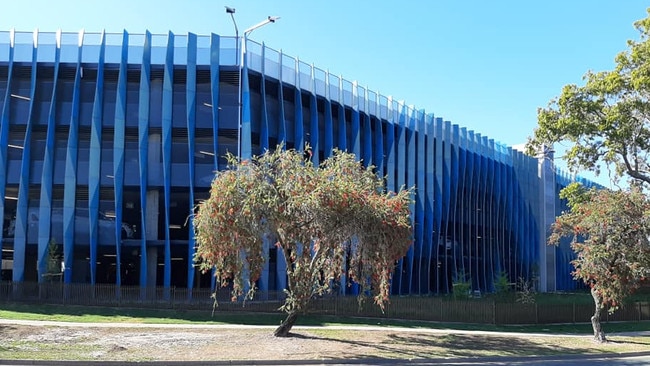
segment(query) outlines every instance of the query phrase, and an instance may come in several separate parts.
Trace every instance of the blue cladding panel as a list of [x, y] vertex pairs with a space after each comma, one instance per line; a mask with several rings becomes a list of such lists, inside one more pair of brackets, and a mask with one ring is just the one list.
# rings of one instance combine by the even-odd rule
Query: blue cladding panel
[[[114, 132], [113, 159], [114, 162], [113, 167], [115, 203], [116, 224], [115, 231], [116, 238], [121, 238], [121, 228], [120, 223], [122, 222], [123, 212], [122, 206], [123, 200], [124, 172], [125, 148], [125, 132], [126, 116], [127, 94], [127, 71], [128, 49], [128, 35], [126, 31], [123, 34], [123, 41], [122, 45], [116, 96], [115, 109]], [[116, 250], [116, 283], [119, 287], [122, 283], [121, 276], [121, 240], [116, 240], [115, 248]]]
[[[251, 107], [250, 92], [248, 58], [249, 60], [248, 54], [244, 54], [242, 62], [243, 62], [241, 80], [241, 89], [242, 97], [241, 102], [242, 104], [240, 134], [240, 158], [243, 160], [247, 160], [251, 158], [253, 154], [252, 152], [251, 137], [252, 132], [251, 123]], [[247, 43], [245, 36], [243, 42]]]
[[[0, 97], [4, 98], [3, 106], [0, 112], [0, 194], [0, 213], [4, 217], [7, 215], [5, 206], [7, 177], [7, 167], [8, 141], [10, 117], [11, 90], [12, 84], [13, 62], [14, 47], [9, 47], [8, 64], [8, 75], [5, 95]], [[1, 221], [0, 228], [2, 233], [5, 233], [4, 220]]]
[[141, 226], [142, 234], [140, 250], [140, 287], [144, 289], [147, 285], [148, 260], [147, 259], [147, 205], [148, 172], [149, 126], [150, 99], [151, 49], [151, 33], [146, 32], [140, 78], [139, 102], [138, 117], [138, 131], [139, 141], [138, 145], [139, 153], [140, 194], [141, 210]]
[[337, 140], [338, 144], [337, 148], [343, 151], [348, 151], [347, 144], [347, 126], [345, 112], [345, 108], [343, 105], [339, 105], [338, 110], [338, 135]]
[[[81, 81], [81, 73], [83, 48], [80, 44], [78, 48], [77, 64], [76, 67], [72, 98], [71, 115], [69, 123], [68, 142], [66, 152], [66, 158], [64, 183], [63, 216], [63, 248], [64, 253], [73, 253], [75, 226], [75, 209], [77, 181], [78, 142], [79, 116], [79, 112]], [[90, 281], [93, 285], [96, 279], [93, 272], [91, 272]]]
[[[172, 87], [173, 79], [174, 35], [170, 32], [168, 36], [167, 52], [165, 60], [163, 83], [162, 108], [162, 148], [163, 170], [164, 200], [165, 224], [164, 229], [165, 234], [164, 243], [164, 250], [163, 285], [166, 290], [170, 287], [172, 266], [171, 265], [170, 223], [169, 215], [170, 213], [171, 191], [172, 159], [172, 112], [173, 92]], [[192, 178], [189, 182], [193, 182]]]
[[317, 103], [316, 96], [312, 93], [309, 98], [310, 98], [310, 145], [313, 152], [312, 158], [312, 163], [316, 166], [320, 166], [319, 155], [320, 146], [319, 141], [319, 125]]
[[[188, 251], [188, 257], [193, 259], [195, 254], [194, 245], [195, 245], [193, 219], [194, 201], [194, 180], [195, 176], [194, 159], [195, 130], [196, 114], [196, 62], [197, 40], [196, 36], [190, 33], [188, 37], [187, 52], [186, 113], [188, 137], [189, 169], [190, 180], [189, 187], [189, 210], [188, 215], [190, 215], [189, 226]], [[211, 94], [213, 125], [213, 136], [218, 133], [218, 108], [213, 108], [218, 105], [218, 85], [219, 75], [218, 71], [219, 53], [219, 37], [213, 34], [211, 38], [211, 77], [212, 83]], [[188, 260], [187, 277], [187, 288], [193, 288], [195, 271], [193, 264], [193, 260]], [[214, 149], [213, 151], [217, 152], [218, 140], [213, 138]], [[215, 154], [214, 166], [216, 171], [217, 164], [216, 159], [217, 154]], [[191, 291], [187, 296], [191, 296]]]
[[[217, 34], [212, 34], [210, 39], [211, 57], [210, 67], [211, 87], [212, 118], [213, 136], [214, 170], [218, 170], [219, 148], [218, 142], [219, 138], [218, 134], [219, 122], [219, 52], [220, 38]], [[195, 124], [196, 112], [196, 90], [197, 38], [194, 34], [190, 34], [188, 38], [188, 54], [186, 94], [188, 123]]]
[[294, 91], [294, 146], [297, 150], [302, 151], [305, 146], [304, 134], [302, 104], [302, 94], [299, 88], [295, 88]]
[[[261, 102], [261, 116], [260, 137], [259, 146], [260, 144], [260, 149], [259, 153], [263, 153], [265, 151], [269, 149], [269, 124], [267, 106], [266, 79], [264, 70], [265, 64], [263, 61], [262, 66], [262, 73], [260, 86]], [[266, 48], [262, 44], [262, 59], [265, 59], [264, 52]]]
[[[57, 83], [53, 83], [53, 87], [48, 118], [48, 123], [41, 180], [41, 185], [38, 230], [38, 248], [37, 267], [38, 279], [40, 283], [45, 279], [44, 275], [47, 273], [47, 266], [49, 259], [47, 256], [51, 229], [52, 188], [54, 157], [54, 150], [56, 122], [56, 107]], [[60, 53], [60, 48], [57, 47], [55, 51], [54, 73], [53, 80], [58, 80]]]
[[279, 74], [278, 81], [278, 98], [279, 110], [277, 118], [277, 124], [278, 128], [277, 135], [278, 142], [283, 144], [286, 148], [287, 137], [285, 121], [284, 101], [284, 97], [282, 77], [282, 52], [280, 52], [278, 62], [278, 69]]
[[[102, 127], [103, 105], [104, 59], [104, 53], [105, 47], [102, 47], [100, 51], [94, 101], [92, 114], [89, 165], [88, 174], [89, 172], [88, 185], [89, 194], [88, 205], [89, 210], [90, 256], [90, 268], [91, 276], [95, 277], [97, 257], [97, 253], [99, 242], [99, 207], [100, 195], [101, 167], [102, 161], [101, 157], [102, 149]], [[71, 281], [71, 278], [66, 280]]]
[[[324, 138], [324, 144], [323, 149], [325, 158], [329, 157], [334, 147], [333, 142], [333, 123], [332, 108], [332, 104], [329, 98], [325, 98], [324, 123], [324, 131], [322, 131]], [[328, 84], [325, 90], [329, 90], [329, 78], [327, 81]]]
[[31, 133], [34, 115], [34, 103], [36, 94], [37, 72], [37, 48], [35, 44], [32, 51], [32, 57], [30, 87], [29, 112], [24, 139], [20, 173], [16, 214], [14, 242], [14, 252], [12, 280], [15, 282], [21, 282], [24, 280], [26, 247], [27, 241], [29, 194], [29, 183], [31, 156]]

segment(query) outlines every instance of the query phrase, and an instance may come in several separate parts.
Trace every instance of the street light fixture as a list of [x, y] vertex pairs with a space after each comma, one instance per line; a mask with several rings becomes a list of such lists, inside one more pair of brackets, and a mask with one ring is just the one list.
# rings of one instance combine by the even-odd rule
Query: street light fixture
[[241, 48], [239, 45], [240, 39], [237, 25], [234, 17], [235, 9], [227, 6], [225, 6], [226, 13], [230, 14], [235, 29], [236, 37], [236, 64], [238, 68], [238, 123], [237, 152], [237, 157], [241, 160], [241, 144], [242, 122], [242, 111], [243, 107], [242, 102], [243, 97], [242, 94], [242, 76], [246, 61], [245, 57], [247, 38], [251, 32], [269, 23], [273, 23], [281, 17], [277, 16], [269, 16], [263, 21], [248, 28], [243, 32], [243, 36], [241, 42]]

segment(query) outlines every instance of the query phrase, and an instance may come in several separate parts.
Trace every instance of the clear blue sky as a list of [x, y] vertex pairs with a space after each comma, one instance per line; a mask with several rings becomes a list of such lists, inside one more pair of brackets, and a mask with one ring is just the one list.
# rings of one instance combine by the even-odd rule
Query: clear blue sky
[[251, 38], [293, 56], [386, 95], [510, 145], [524, 143], [536, 125], [536, 110], [558, 94], [564, 84], [581, 82], [584, 72], [612, 69], [615, 55], [626, 48], [626, 40], [639, 38], [631, 23], [646, 16], [646, 1], [580, 0], [545, 0], [533, 1], [511, 0], [449, 0], [427, 1], [335, 0], [319, 1], [297, 0], [227, 0], [121, 0], [105, 1], [83, 0], [38, 0], [33, 1], [8, 1], [2, 4], [0, 29], [32, 30], [97, 31], [142, 33], [147, 29], [154, 33], [184, 33], [234, 35], [232, 21], [224, 9], [225, 5], [236, 8], [236, 21], [241, 31], [271, 15], [281, 16], [281, 20], [253, 32]]

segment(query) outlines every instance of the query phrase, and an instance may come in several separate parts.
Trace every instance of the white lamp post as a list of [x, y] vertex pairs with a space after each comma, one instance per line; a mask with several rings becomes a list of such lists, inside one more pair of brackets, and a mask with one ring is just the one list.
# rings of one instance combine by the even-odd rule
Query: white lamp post
[[246, 29], [243, 33], [241, 48], [239, 46], [239, 41], [240, 43], [238, 28], [234, 16], [236, 9], [226, 6], [226, 13], [230, 14], [235, 29], [236, 37], [236, 62], [238, 69], [238, 122], [237, 153], [237, 157], [241, 160], [241, 142], [242, 120], [242, 75], [246, 60], [245, 56], [247, 39], [248, 35], [253, 31], [269, 23], [273, 23], [281, 17], [277, 16], [269, 16], [264, 20]]

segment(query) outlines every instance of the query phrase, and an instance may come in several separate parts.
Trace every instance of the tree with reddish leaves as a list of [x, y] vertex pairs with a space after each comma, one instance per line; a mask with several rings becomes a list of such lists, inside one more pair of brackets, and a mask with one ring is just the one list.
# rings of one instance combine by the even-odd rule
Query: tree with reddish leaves
[[212, 185], [209, 199], [199, 204], [194, 220], [195, 234], [197, 246], [196, 259], [204, 270], [214, 269], [220, 286], [232, 286], [232, 299], [252, 298], [267, 257], [264, 251], [263, 238], [271, 239], [287, 263], [287, 287], [284, 291], [287, 298], [281, 308], [288, 316], [273, 334], [287, 337], [298, 316], [307, 310], [312, 299], [330, 292], [343, 275], [360, 285], [360, 297], [371, 293], [375, 303], [383, 309], [389, 300], [390, 284], [396, 262], [405, 255], [412, 242], [411, 212], [413, 189], [401, 189], [397, 192], [386, 192], [383, 179], [375, 174], [373, 167], [365, 167], [350, 153], [336, 151], [318, 167], [310, 162], [311, 151], [307, 148], [306, 153], [279, 147], [275, 150], [242, 162], [232, 155], [228, 155], [229, 168], [217, 173]]
[[562, 197], [568, 199], [571, 210], [559, 216], [553, 226], [549, 242], [556, 245], [562, 237], [572, 237], [571, 246], [578, 256], [572, 263], [574, 267], [573, 278], [581, 280], [590, 287], [596, 310], [591, 318], [595, 342], [606, 342], [606, 337], [600, 323], [600, 316], [603, 309], [607, 307], [609, 312], [613, 312], [621, 306], [626, 297], [633, 293], [650, 274], [650, 200], [637, 188], [627, 191], [616, 191], [591, 189], [587, 190], [577, 184], [573, 184], [563, 190]]

